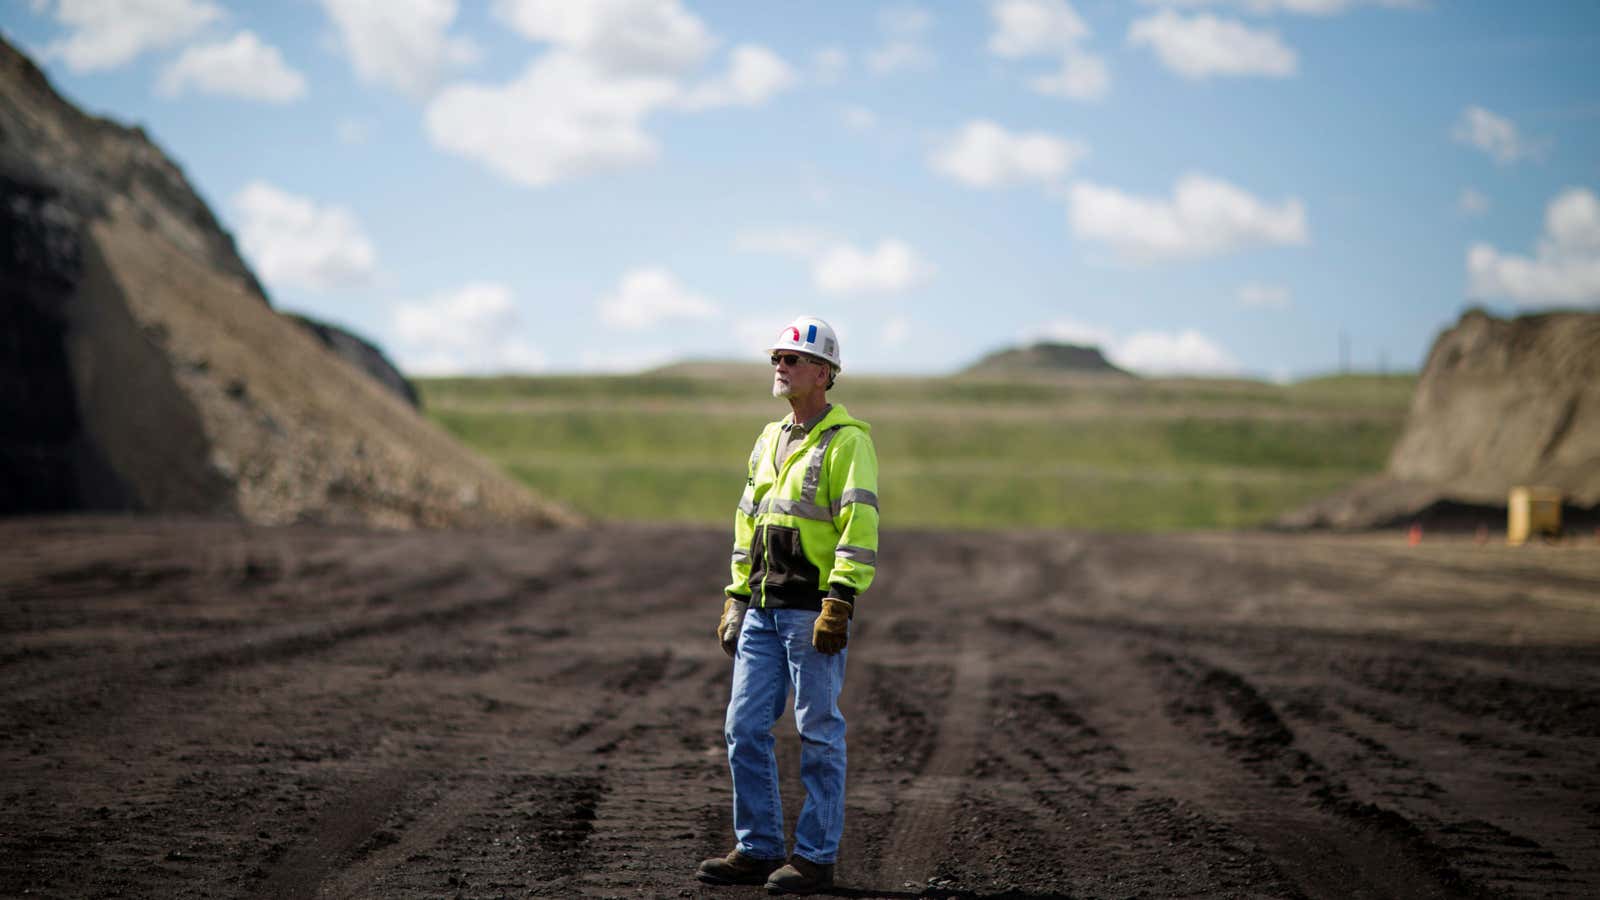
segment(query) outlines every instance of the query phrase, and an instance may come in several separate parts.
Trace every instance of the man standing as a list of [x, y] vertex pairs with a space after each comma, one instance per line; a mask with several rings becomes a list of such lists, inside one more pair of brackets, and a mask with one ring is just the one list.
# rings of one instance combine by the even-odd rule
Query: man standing
[[[846, 763], [845, 723], [837, 704], [844, 677], [849, 626], [856, 603], [874, 578], [878, 541], [877, 461], [868, 426], [825, 398], [841, 367], [837, 336], [824, 320], [803, 315], [784, 328], [772, 347], [773, 396], [788, 400], [793, 413], [765, 427], [749, 458], [747, 483], [735, 519], [732, 575], [716, 635], [735, 662], [725, 729], [734, 794], [733, 822], [737, 845], [726, 857], [702, 861], [696, 877], [714, 884], [766, 884], [769, 893], [804, 894], [831, 888], [843, 824]], [[806, 794], [787, 864], [773, 728], [792, 692], [802, 746], [801, 775]]]

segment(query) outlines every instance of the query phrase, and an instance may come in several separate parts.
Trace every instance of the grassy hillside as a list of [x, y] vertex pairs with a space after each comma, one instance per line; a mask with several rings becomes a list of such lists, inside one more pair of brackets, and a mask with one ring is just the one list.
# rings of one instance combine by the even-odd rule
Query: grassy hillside
[[[1205, 379], [993, 378], [845, 378], [830, 397], [871, 423], [880, 458], [883, 513], [893, 527], [1069, 527], [1134, 531], [1253, 526], [1381, 468], [1403, 422], [1415, 379], [1411, 376], [1344, 376], [1281, 386], [1258, 382]], [[420, 380], [426, 411], [443, 426], [536, 490], [598, 518], [728, 523], [743, 484], [745, 459], [762, 424], [787, 412], [786, 405], [767, 396], [765, 378], [657, 374], [613, 377], [575, 376]]]

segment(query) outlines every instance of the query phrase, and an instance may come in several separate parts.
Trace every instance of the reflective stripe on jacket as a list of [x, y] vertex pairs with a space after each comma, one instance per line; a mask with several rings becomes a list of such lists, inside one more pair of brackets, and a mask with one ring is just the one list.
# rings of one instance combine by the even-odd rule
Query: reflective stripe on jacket
[[820, 610], [823, 598], [832, 597], [853, 601], [870, 586], [875, 573], [878, 545], [877, 461], [868, 423], [852, 418], [842, 404], [835, 404], [786, 461], [776, 459], [783, 421], [767, 424], [749, 456], [747, 484], [735, 515], [735, 537], [731, 565], [732, 581], [725, 592], [760, 607]]

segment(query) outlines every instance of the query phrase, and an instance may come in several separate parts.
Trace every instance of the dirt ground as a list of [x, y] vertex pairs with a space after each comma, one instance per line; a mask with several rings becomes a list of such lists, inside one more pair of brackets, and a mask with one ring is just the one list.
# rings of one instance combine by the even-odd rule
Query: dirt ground
[[[1600, 547], [1595, 540], [1515, 549], [1456, 540], [1407, 546], [1403, 536], [976, 534], [890, 532], [883, 537], [881, 579], [859, 606], [843, 702], [850, 729], [848, 816], [836, 895], [852, 897], [1600, 897]], [[0, 520], [0, 895], [71, 898], [664, 896], [757, 897], [760, 888], [708, 888], [691, 878], [695, 863], [730, 847], [730, 790], [720, 729], [731, 667], [712, 640], [730, 539], [722, 529], [622, 526], [539, 533], [393, 533], [124, 518]], [[787, 718], [779, 726], [787, 817], [799, 809], [798, 741]]]

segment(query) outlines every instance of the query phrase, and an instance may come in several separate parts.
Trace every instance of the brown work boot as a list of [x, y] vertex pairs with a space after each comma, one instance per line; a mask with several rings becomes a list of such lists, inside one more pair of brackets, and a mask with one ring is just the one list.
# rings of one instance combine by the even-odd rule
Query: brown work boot
[[818, 864], [797, 855], [791, 855], [787, 864], [773, 872], [765, 883], [769, 894], [810, 894], [833, 887], [834, 864]]
[[712, 884], [741, 885], [757, 885], [765, 883], [769, 875], [783, 864], [783, 859], [762, 859], [745, 855], [736, 848], [725, 857], [704, 860], [699, 866], [696, 875], [700, 881]]

